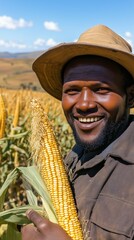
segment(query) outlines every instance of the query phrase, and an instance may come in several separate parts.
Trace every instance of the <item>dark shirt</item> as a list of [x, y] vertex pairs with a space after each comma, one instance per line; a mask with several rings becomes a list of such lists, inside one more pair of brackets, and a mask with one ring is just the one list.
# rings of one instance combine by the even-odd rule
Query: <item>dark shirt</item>
[[121, 240], [134, 239], [134, 117], [130, 116], [131, 121], [129, 126], [121, 136], [113, 142], [100, 154], [89, 160], [89, 153], [80, 147], [76, 145], [68, 155], [65, 160], [65, 165], [66, 165], [77, 206], [79, 218], [81, 222], [85, 239], [100, 240]]

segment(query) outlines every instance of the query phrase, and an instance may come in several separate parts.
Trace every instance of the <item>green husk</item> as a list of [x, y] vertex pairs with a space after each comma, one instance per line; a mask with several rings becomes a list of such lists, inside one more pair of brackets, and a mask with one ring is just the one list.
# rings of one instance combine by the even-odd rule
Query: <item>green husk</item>
[[14, 169], [7, 177], [6, 181], [4, 182], [0, 190], [0, 211], [2, 211], [5, 198], [6, 193], [8, 188], [14, 180], [16, 180], [18, 173], [16, 169]]
[[[51, 200], [49, 193], [36, 167], [34, 166], [30, 166], [28, 167], [19, 167], [14, 169], [7, 177], [1, 189], [0, 190], [0, 206], [1, 210], [0, 215], [0, 224], [9, 223], [22, 224], [26, 224], [30, 221], [26, 218], [25, 212], [30, 208], [31, 208], [37, 211], [43, 215], [43, 211], [45, 215], [51, 222], [58, 223], [55, 211], [53, 206]], [[29, 205], [28, 205], [21, 207], [11, 208], [13, 209], [3, 211], [3, 206], [6, 193], [9, 186], [12, 182], [16, 180], [20, 175], [23, 180], [28, 196]], [[33, 189], [35, 190], [38, 195], [42, 199], [43, 205], [42, 207], [37, 206], [37, 198], [33, 191]], [[34, 204], [36, 205], [31, 205]]]
[[25, 214], [28, 209], [32, 209], [36, 211], [40, 214], [42, 215], [43, 213], [43, 208], [41, 207], [29, 205], [26, 206], [18, 207], [7, 210], [0, 212], [0, 224], [12, 223], [20, 225], [26, 224], [30, 223], [30, 222], [26, 216], [26, 214]]

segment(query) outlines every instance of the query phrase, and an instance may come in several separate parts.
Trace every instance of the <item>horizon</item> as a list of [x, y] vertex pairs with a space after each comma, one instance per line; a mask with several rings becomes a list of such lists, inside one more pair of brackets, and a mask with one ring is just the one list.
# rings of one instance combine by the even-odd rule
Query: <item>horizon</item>
[[52, 1], [39, 1], [35, 0], [34, 2], [31, 0], [27, 1], [25, 0], [21, 1], [15, 0], [12, 1], [8, 0], [2, 0], [0, 11], [0, 52], [17, 53], [23, 53], [39, 51], [44, 51], [60, 43], [67, 42], [74, 42], [77, 40], [81, 33], [94, 26], [98, 24], [102, 24], [107, 26], [127, 40], [133, 48], [134, 42], [134, 28], [132, 23], [134, 22], [134, 0], [114, 0], [110, 2], [106, 0], [98, 1], [100, 0], [94, 0], [93, 2], [89, 0], [85, 0], [82, 2], [79, 0], [65, 0], [62, 3], [60, 0]]

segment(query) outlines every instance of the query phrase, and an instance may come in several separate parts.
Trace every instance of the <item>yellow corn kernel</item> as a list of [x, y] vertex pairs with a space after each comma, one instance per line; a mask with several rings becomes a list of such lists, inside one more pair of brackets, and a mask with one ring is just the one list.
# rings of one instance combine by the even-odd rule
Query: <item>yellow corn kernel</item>
[[32, 120], [31, 127], [32, 131], [31, 140], [31, 145], [34, 159], [36, 164], [39, 168], [42, 177], [45, 182], [50, 194], [52, 201], [54, 207], [57, 215], [59, 224], [64, 228], [70, 237], [74, 240], [83, 240], [83, 236], [81, 227], [78, 218], [75, 203], [72, 192], [64, 165], [53, 130], [50, 124], [47, 116], [44, 112], [44, 110], [40, 104], [36, 100], [32, 100]]

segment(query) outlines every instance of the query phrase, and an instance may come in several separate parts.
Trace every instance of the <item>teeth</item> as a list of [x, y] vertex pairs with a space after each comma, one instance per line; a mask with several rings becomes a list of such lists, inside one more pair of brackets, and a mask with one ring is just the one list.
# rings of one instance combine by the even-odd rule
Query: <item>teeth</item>
[[98, 117], [92, 117], [90, 118], [79, 118], [77, 119], [81, 122], [83, 122], [86, 123], [84, 122], [92, 123], [100, 120], [102, 118]]

